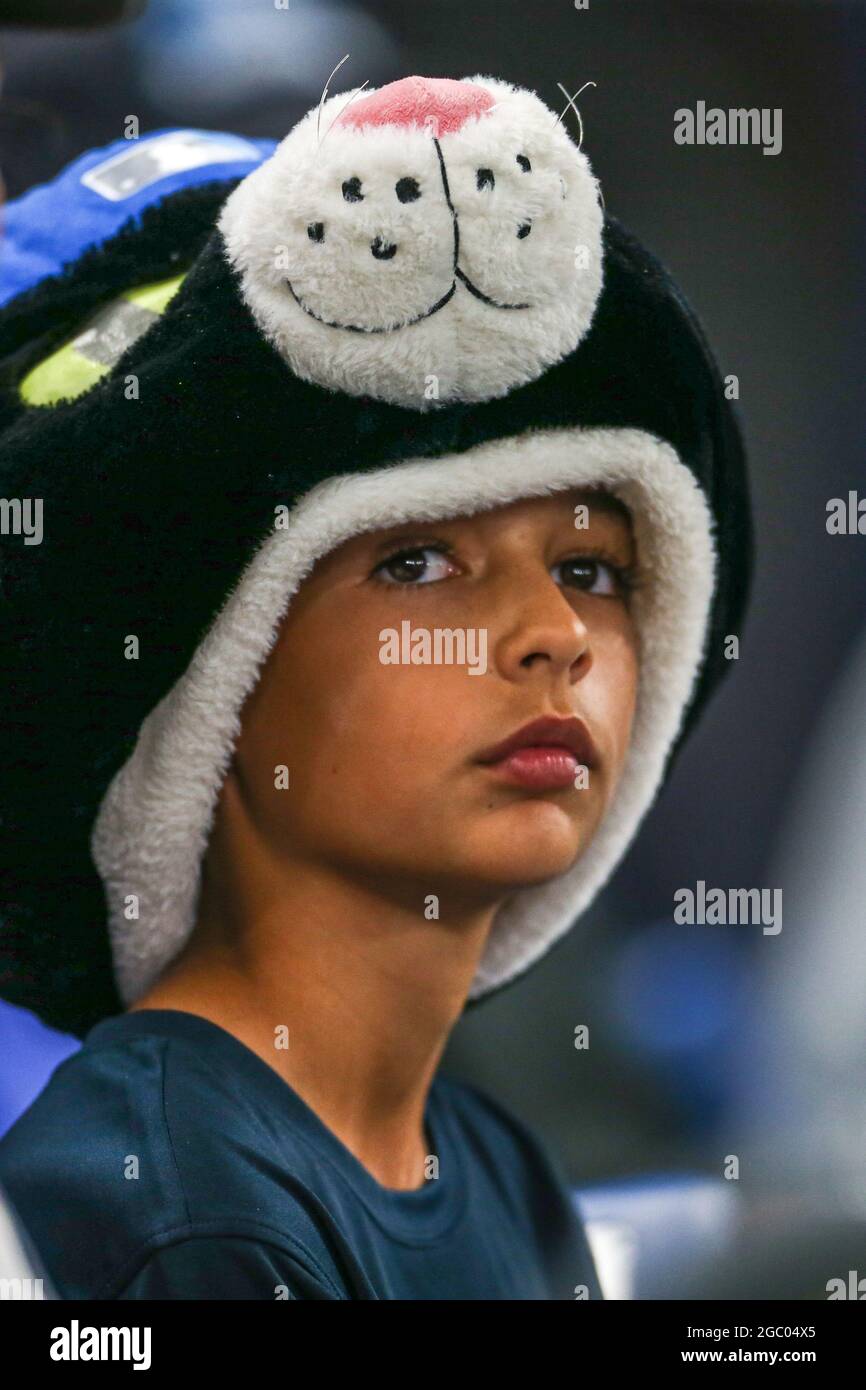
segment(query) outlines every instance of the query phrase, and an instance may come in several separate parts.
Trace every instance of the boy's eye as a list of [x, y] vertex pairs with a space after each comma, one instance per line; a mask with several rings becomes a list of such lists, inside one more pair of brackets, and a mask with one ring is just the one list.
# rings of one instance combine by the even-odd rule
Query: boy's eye
[[[434, 583], [458, 572], [449, 548], [442, 543], [406, 547], [385, 558], [373, 569], [373, 576], [378, 580], [392, 586], [415, 586]], [[590, 556], [576, 556], [559, 562], [550, 569], [557, 583], [599, 596], [624, 597], [630, 588], [628, 573], [624, 567]]]
[[620, 596], [626, 587], [623, 571], [618, 567], [607, 562], [587, 557], [575, 557], [560, 562], [552, 567], [552, 571], [561, 570], [564, 576], [558, 582], [596, 595], [609, 596]]
[[[399, 551], [384, 560], [373, 571], [383, 582], [391, 584], [415, 584], [435, 582], [454, 572], [454, 568], [445, 551], [438, 547], [424, 546]], [[433, 557], [432, 563], [428, 557]]]

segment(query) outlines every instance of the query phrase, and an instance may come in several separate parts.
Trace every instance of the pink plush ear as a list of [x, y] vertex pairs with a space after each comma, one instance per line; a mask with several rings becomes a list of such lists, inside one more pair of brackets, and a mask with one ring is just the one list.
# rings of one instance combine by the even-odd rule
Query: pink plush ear
[[348, 106], [333, 124], [355, 127], [392, 125], [405, 126], [417, 125], [429, 127], [435, 136], [457, 132], [469, 117], [482, 114], [495, 104], [493, 96], [487, 91], [470, 83], [444, 78], [436, 79], [417, 76], [410, 76], [391, 83]]

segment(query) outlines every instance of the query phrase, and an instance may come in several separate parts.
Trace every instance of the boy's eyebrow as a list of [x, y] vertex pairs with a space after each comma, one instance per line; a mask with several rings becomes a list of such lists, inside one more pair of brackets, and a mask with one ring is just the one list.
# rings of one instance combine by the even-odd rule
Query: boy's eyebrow
[[[409, 539], [425, 534], [431, 535], [455, 520], [455, 517], [444, 517], [433, 520], [423, 517], [416, 520], [410, 519], [390, 529], [389, 534], [374, 545], [374, 554], [379, 555], [404, 539]], [[575, 505], [583, 503], [598, 511], [617, 516], [630, 524], [631, 513], [624, 503], [613, 494], [605, 490], [581, 489], [572, 489], [573, 495], [577, 500]]]
[[396, 528], [387, 536], [377, 542], [374, 548], [374, 553], [378, 554], [392, 547], [402, 539], [409, 539], [425, 534], [433, 534], [435, 530], [447, 524], [448, 518], [443, 518], [438, 521], [433, 521], [421, 519], [416, 522], [410, 520]]
[[631, 514], [629, 508], [617, 497], [608, 491], [587, 489], [575, 494], [591, 508], [621, 516], [625, 520], [631, 521]]

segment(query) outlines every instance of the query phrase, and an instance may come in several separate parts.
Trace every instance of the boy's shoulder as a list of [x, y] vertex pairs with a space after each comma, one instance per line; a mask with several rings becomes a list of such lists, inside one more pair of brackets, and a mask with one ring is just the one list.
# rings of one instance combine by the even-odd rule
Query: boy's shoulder
[[494, 1158], [493, 1172], [497, 1174], [505, 1192], [516, 1200], [518, 1211], [526, 1211], [526, 1198], [534, 1191], [547, 1193], [577, 1212], [569, 1182], [559, 1161], [554, 1157], [543, 1139], [530, 1124], [475, 1084], [440, 1073], [436, 1080], [441, 1095], [458, 1118], [464, 1138], [481, 1156]]
[[[161, 1268], [179, 1269], [186, 1251], [196, 1250], [198, 1264], [220, 1241], [248, 1247], [256, 1265], [273, 1263], [294, 1270], [295, 1263], [329, 1286], [335, 1273], [315, 1218], [303, 1178], [304, 1154], [271, 1153], [275, 1143], [238, 1081], [180, 1038], [144, 1034], [85, 1044], [56, 1068], [46, 1086], [0, 1141], [0, 1186], [63, 1296], [114, 1298], [158, 1255]], [[297, 1176], [288, 1192], [284, 1176], [290, 1169]]]
[[533, 1168], [539, 1167], [558, 1181], [563, 1181], [560, 1166], [552, 1160], [544, 1141], [529, 1123], [474, 1083], [440, 1072], [435, 1080], [441, 1095], [458, 1116], [465, 1129], [487, 1145], [491, 1143], [506, 1144], [521, 1161]]
[[526, 1121], [474, 1084], [441, 1074], [436, 1078], [444, 1098], [459, 1117], [461, 1129], [477, 1163], [484, 1166], [486, 1178], [498, 1187], [500, 1197], [517, 1225], [544, 1256], [557, 1286], [583, 1288], [593, 1300], [603, 1297], [589, 1240], [572, 1186], [559, 1159], [553, 1155], [542, 1138]]

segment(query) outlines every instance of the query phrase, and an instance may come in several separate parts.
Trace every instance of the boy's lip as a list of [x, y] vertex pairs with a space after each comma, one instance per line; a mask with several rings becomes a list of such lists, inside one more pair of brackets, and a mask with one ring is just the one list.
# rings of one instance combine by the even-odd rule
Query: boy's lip
[[523, 726], [505, 740], [482, 751], [475, 760], [486, 765], [500, 763], [518, 750], [531, 748], [564, 749], [575, 755], [579, 763], [588, 767], [594, 766], [598, 759], [598, 753], [588, 728], [582, 720], [575, 716], [567, 717], [546, 716], [537, 719]]

